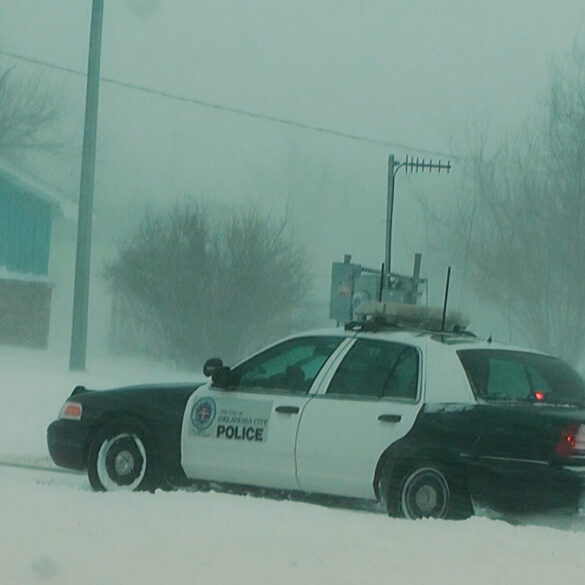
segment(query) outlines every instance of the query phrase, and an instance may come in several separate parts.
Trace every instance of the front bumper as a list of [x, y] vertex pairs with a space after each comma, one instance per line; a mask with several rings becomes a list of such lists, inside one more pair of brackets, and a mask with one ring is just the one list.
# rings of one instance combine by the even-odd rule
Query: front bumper
[[78, 470], [84, 470], [86, 467], [86, 447], [89, 430], [86, 425], [79, 421], [61, 420], [56, 420], [51, 423], [47, 429], [47, 444], [50, 455], [55, 464], [62, 467]]

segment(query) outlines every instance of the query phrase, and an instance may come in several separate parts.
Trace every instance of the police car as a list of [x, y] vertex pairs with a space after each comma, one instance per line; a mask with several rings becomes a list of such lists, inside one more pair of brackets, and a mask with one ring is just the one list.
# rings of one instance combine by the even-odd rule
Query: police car
[[464, 325], [456, 316], [440, 322], [423, 309], [409, 309], [406, 315], [387, 303], [378, 303], [365, 319], [342, 328], [315, 331], [286, 338], [230, 368], [217, 359], [208, 360], [203, 371], [213, 379], [205, 385], [141, 386], [98, 392], [76, 387], [48, 431], [48, 449], [57, 465], [86, 470], [94, 490], [147, 489], [196, 481], [355, 498], [384, 504], [389, 514], [407, 517], [463, 518], [473, 514], [474, 504], [503, 508], [513, 506], [532, 507], [579, 506], [585, 484], [585, 382], [562, 360], [532, 351], [481, 341], [462, 330]]

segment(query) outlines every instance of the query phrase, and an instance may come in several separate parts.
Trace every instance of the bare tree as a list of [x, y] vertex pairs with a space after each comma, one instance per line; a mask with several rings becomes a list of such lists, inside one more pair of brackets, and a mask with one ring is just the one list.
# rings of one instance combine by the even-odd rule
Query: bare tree
[[24, 80], [15, 76], [14, 67], [0, 72], [0, 157], [8, 157], [32, 150], [53, 150], [57, 143], [45, 134], [60, 116], [61, 107], [53, 93], [42, 85], [41, 81], [37, 79]]
[[[291, 329], [295, 309], [299, 307], [305, 298], [310, 280], [303, 252], [292, 240], [284, 224], [275, 223], [254, 209], [213, 212], [199, 206], [177, 209], [167, 216], [146, 215], [135, 237], [121, 247], [118, 259], [106, 270], [115, 295], [124, 299], [123, 304], [133, 309], [117, 317], [117, 342], [190, 367], [206, 357], [217, 354], [230, 361]], [[124, 335], [138, 323], [142, 324], [139, 336]]]
[[575, 365], [581, 360], [585, 351], [585, 180], [585, 58], [577, 53], [569, 68], [554, 72], [544, 119], [533, 125], [512, 143], [503, 143], [495, 154], [486, 154], [485, 142], [481, 143], [466, 170], [466, 182], [450, 228], [465, 256], [464, 261], [471, 272], [473, 285], [481, 297], [497, 305], [534, 346], [561, 356]]

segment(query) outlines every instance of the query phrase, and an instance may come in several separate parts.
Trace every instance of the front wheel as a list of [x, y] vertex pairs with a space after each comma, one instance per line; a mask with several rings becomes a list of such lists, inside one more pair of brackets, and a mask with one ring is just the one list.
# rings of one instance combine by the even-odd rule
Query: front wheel
[[398, 489], [389, 495], [389, 512], [397, 510], [400, 515], [408, 519], [434, 518], [441, 519], [449, 518], [456, 519], [468, 518], [473, 512], [471, 501], [465, 490], [451, 481], [448, 474], [442, 468], [432, 465], [422, 465], [410, 468], [402, 477]]
[[141, 490], [154, 488], [155, 468], [154, 453], [146, 431], [136, 424], [125, 423], [118, 423], [106, 427], [99, 431], [90, 446], [88, 457], [88, 478], [93, 489], [97, 491]]

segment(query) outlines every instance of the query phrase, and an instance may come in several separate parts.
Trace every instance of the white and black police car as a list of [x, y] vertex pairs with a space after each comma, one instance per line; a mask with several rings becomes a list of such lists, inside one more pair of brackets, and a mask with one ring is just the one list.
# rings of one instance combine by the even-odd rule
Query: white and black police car
[[465, 518], [473, 513], [475, 503], [498, 509], [519, 508], [579, 507], [585, 485], [585, 383], [568, 365], [556, 358], [528, 350], [478, 340], [451, 320], [440, 330], [424, 310], [410, 309], [406, 318], [388, 303], [378, 303], [366, 320], [335, 329], [316, 331], [285, 338], [230, 368], [217, 359], [208, 360], [203, 371], [213, 379], [209, 384], [147, 385], [99, 391], [76, 387], [47, 431], [50, 454], [57, 465], [86, 471], [95, 490], [150, 489], [199, 482], [273, 489], [293, 493], [320, 494], [380, 502], [390, 514], [408, 517]]

